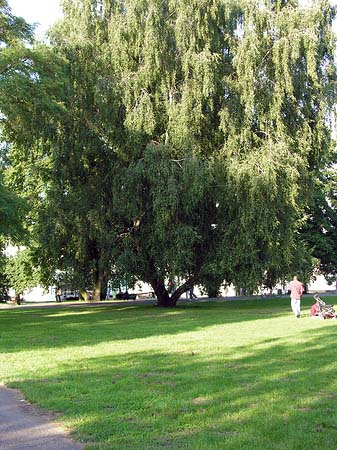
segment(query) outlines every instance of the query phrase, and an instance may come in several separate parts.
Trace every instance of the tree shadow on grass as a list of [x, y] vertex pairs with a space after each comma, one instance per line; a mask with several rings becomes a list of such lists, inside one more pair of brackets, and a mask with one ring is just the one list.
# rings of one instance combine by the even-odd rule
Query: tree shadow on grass
[[64, 413], [63, 420], [75, 429], [76, 434], [92, 445], [87, 448], [103, 450], [126, 449], [148, 450], [153, 449], [199, 449], [254, 450], [277, 449], [284, 450], [303, 449], [318, 450], [335, 448], [337, 436], [337, 394], [335, 376], [337, 370], [335, 336], [330, 327], [318, 327], [298, 333], [297, 340], [267, 337], [235, 347], [219, 342], [217, 352], [198, 350], [198, 345], [186, 349], [181, 342], [175, 350], [132, 351], [122, 354], [101, 357], [85, 356], [60, 369], [57, 374], [16, 382], [14, 386], [23, 390], [31, 401], [41, 401], [43, 407]]
[[257, 300], [237, 302], [213, 302], [182, 305], [178, 308], [168, 310], [156, 308], [150, 306], [101, 307], [53, 309], [4, 311], [0, 312], [0, 345], [3, 352], [18, 352], [27, 350], [46, 349], [92, 345], [106, 342], [148, 338], [152, 336], [166, 336], [199, 330], [206, 327], [263, 320], [289, 315], [289, 302], [281, 298], [276, 301], [265, 301]]

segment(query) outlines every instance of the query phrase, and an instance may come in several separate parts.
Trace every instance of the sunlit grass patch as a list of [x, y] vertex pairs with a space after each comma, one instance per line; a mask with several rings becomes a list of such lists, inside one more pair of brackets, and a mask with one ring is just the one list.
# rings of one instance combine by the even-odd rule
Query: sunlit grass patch
[[261, 449], [333, 449], [337, 438], [336, 349], [335, 338], [337, 321], [312, 321], [307, 313], [312, 299], [304, 300], [302, 319], [293, 318], [287, 298], [283, 299], [207, 303], [182, 305], [172, 311], [148, 306], [126, 307], [72, 308], [0, 312], [1, 353], [0, 358], [1, 380], [11, 386], [20, 388], [29, 400], [61, 413], [61, 420], [88, 444], [88, 449], [102, 450], [123, 449]]

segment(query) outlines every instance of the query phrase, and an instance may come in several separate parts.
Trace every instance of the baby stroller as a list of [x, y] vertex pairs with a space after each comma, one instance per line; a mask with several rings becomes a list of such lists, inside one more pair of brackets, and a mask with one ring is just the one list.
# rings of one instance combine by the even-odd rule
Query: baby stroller
[[319, 294], [315, 294], [314, 297], [317, 303], [318, 307], [318, 315], [322, 320], [326, 319], [331, 318], [336, 320], [336, 313], [333, 307], [335, 305], [328, 305], [317, 295]]

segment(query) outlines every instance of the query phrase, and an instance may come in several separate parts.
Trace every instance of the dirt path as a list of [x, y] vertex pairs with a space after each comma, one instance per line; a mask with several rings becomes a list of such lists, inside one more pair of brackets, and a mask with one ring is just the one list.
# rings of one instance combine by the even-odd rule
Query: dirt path
[[53, 421], [56, 416], [32, 405], [26, 401], [18, 391], [13, 389], [9, 389], [0, 384], [0, 450], [84, 450], [84, 445], [76, 442], [70, 438], [68, 433]]

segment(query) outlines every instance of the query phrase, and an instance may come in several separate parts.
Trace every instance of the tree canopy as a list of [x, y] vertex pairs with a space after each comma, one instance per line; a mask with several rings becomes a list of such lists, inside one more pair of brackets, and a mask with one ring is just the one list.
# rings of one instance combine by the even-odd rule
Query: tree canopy
[[[130, 274], [151, 284], [161, 306], [173, 306], [188, 287], [197, 283], [216, 290], [222, 281], [255, 290], [266, 279], [283, 279], [295, 268], [303, 248], [298, 233], [304, 223], [313, 180], [332, 146], [330, 126], [336, 94], [336, 76], [333, 58], [335, 41], [331, 28], [334, 11], [327, 0], [316, 0], [309, 9], [300, 7], [297, 1], [246, 1], [200, 0], [191, 2], [155, 0], [64, 0], [64, 18], [50, 33], [51, 47], [32, 49], [32, 71], [19, 73], [29, 87], [21, 103], [14, 100], [17, 71], [4, 75], [1, 85], [10, 87], [6, 102], [2, 103], [4, 135], [13, 145], [10, 155], [12, 177], [34, 205], [32, 225], [38, 258], [50, 269], [72, 269], [82, 284], [94, 283], [96, 298], [113, 273]], [[175, 276], [180, 282], [176, 291], [169, 295], [164, 280]]]
[[[21, 18], [16, 17], [12, 14], [10, 9], [6, 0], [0, 0], [0, 95], [2, 99], [2, 103], [6, 103], [7, 94], [10, 89], [9, 86], [5, 86], [7, 77], [10, 72], [18, 68], [17, 64], [18, 60], [18, 54], [21, 54], [25, 42], [29, 42], [32, 38], [32, 27]], [[4, 181], [4, 170], [7, 164], [5, 148], [5, 142], [1, 142], [0, 147], [0, 230], [1, 250], [5, 244], [4, 238], [11, 238], [15, 240], [22, 239], [23, 229], [22, 223], [25, 211], [24, 204], [15, 193], [8, 188]], [[2, 116], [0, 120], [0, 132], [1, 126], [5, 118]], [[3, 107], [0, 110], [3, 115]]]

